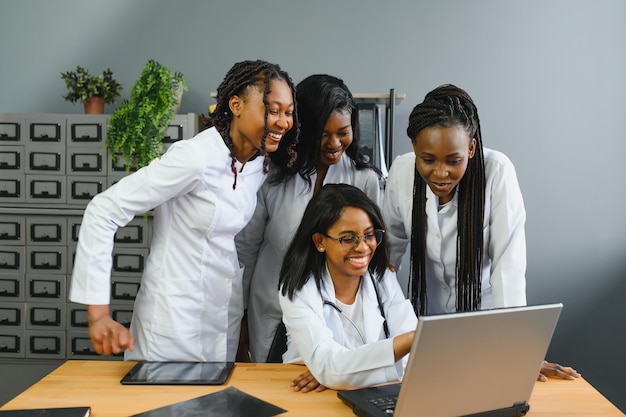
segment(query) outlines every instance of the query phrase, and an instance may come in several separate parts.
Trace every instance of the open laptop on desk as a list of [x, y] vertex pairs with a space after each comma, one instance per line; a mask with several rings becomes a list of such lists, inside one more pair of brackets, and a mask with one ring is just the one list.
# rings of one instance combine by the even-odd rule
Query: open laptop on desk
[[[402, 384], [396, 384], [338, 392], [338, 396], [360, 417], [440, 417], [467, 416], [504, 417], [525, 415], [529, 408], [528, 402], [562, 308], [562, 303], [441, 315], [423, 316], [419, 320]], [[395, 412], [383, 411], [387, 398], [397, 396]]]

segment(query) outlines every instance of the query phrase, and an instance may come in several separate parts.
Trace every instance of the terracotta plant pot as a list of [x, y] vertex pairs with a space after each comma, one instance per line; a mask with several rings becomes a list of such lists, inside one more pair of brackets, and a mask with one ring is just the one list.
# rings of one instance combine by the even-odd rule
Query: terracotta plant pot
[[87, 99], [84, 104], [85, 114], [104, 114], [104, 99], [101, 97], [95, 96]]

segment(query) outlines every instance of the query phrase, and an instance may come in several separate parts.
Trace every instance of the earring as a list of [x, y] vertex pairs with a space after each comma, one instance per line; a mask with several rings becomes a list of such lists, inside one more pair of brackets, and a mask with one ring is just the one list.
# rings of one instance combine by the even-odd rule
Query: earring
[[325, 248], [321, 246], [318, 248], [319, 253], [320, 252], [324, 252], [325, 250]]

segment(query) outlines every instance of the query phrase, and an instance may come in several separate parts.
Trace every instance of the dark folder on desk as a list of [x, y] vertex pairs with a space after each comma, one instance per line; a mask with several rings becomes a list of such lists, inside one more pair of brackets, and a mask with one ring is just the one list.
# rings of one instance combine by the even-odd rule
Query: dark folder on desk
[[[542, 305], [420, 317], [402, 383], [347, 391], [339, 391], [338, 395], [359, 417], [440, 417], [459, 416], [504, 417], [525, 415], [529, 408], [528, 402], [562, 308], [562, 304]], [[396, 399], [394, 406], [388, 406]]]
[[241, 391], [234, 387], [229, 387], [220, 391], [144, 412], [130, 417], [244, 417], [248, 416], [263, 417], [269, 417], [283, 413], [287, 411]]
[[50, 408], [27, 409], [11, 410], [0, 410], [0, 416], [3, 417], [89, 417], [91, 410], [89, 406], [85, 406], [81, 407]]

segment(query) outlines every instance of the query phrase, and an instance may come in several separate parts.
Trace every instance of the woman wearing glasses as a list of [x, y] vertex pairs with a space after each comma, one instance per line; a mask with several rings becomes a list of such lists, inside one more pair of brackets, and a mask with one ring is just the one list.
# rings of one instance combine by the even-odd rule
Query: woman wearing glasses
[[344, 184], [328, 184], [308, 204], [299, 227], [285, 255], [279, 281], [280, 294], [279, 299], [288, 336], [288, 348], [282, 359], [286, 363], [304, 363], [309, 370], [293, 382], [294, 389], [304, 392], [326, 388], [347, 389], [401, 380], [417, 321], [410, 302], [404, 296], [393, 272], [388, 268], [389, 258], [381, 212], [377, 205], [357, 188]]

